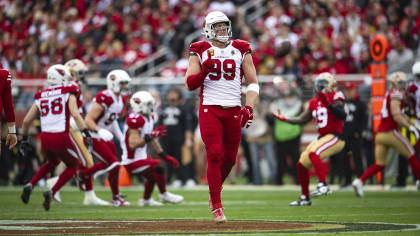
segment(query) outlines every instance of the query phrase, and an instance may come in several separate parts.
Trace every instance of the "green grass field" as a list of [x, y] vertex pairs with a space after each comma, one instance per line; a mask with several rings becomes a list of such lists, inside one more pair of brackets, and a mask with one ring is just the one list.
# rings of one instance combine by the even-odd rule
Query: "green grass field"
[[[270, 220], [293, 221], [340, 222], [376, 222], [387, 223], [420, 224], [420, 191], [400, 191], [396, 192], [384, 191], [366, 192], [365, 198], [357, 198], [352, 191], [336, 191], [331, 195], [313, 199], [312, 207], [291, 207], [287, 205], [292, 201], [296, 200], [299, 194], [298, 189], [292, 190], [286, 190], [275, 187], [247, 187], [226, 186], [223, 191], [223, 199], [225, 210], [225, 214], [229, 220]], [[175, 219], [198, 219], [212, 221], [212, 215], [208, 208], [208, 191], [205, 186], [201, 186], [196, 189], [188, 190], [169, 190], [185, 197], [184, 203], [177, 205], [166, 205], [162, 207], [148, 208], [139, 208], [137, 202], [144, 191], [140, 188], [122, 188], [122, 193], [128, 195], [126, 199], [132, 203], [131, 207], [116, 207], [82, 206], [83, 194], [75, 188], [65, 187], [61, 193], [62, 203], [53, 202], [49, 212], [44, 211], [41, 205], [43, 200], [42, 195], [44, 188], [36, 188], [32, 194], [29, 204], [25, 206], [20, 199], [21, 188], [13, 187], [0, 188], [0, 220], [31, 219]], [[420, 230], [415, 231], [363, 233], [344, 233], [340, 235], [420, 235]], [[96, 190], [97, 195], [106, 201], [110, 199], [110, 190], [99, 186]], [[156, 188], [153, 196], [158, 200]]]

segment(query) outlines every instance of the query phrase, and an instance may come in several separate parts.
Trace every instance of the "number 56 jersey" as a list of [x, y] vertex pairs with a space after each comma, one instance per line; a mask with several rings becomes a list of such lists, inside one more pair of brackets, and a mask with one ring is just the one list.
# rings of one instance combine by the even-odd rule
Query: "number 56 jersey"
[[52, 86], [46, 89], [40, 91], [35, 94], [35, 103], [38, 108], [40, 112], [40, 116], [41, 128], [42, 132], [54, 133], [67, 132], [69, 131], [69, 123], [70, 113], [68, 107], [68, 102], [70, 94], [75, 94], [75, 95], [79, 92], [77, 87], [73, 86], [64, 86], [58, 85], [56, 86]]
[[251, 53], [251, 48], [248, 42], [241, 40], [233, 40], [224, 48], [215, 47], [210, 42], [202, 41], [191, 44], [189, 51], [192, 54], [198, 56], [201, 64], [208, 59], [208, 50], [211, 55], [211, 57], [215, 64], [215, 72], [209, 73], [205, 79], [202, 87], [200, 93], [203, 105], [241, 106], [241, 85], [243, 73], [242, 64], [244, 57], [247, 53]]
[[[319, 136], [323, 136], [327, 134], [332, 134], [336, 133], [340, 134], [342, 133], [343, 121], [338, 118], [329, 110], [327, 106], [320, 101], [316, 96], [309, 101], [309, 108], [312, 113], [313, 118], [315, 118], [317, 124]], [[334, 102], [339, 101], [344, 102], [344, 94], [340, 91], [335, 91], [327, 94], [327, 96], [331, 97]]]

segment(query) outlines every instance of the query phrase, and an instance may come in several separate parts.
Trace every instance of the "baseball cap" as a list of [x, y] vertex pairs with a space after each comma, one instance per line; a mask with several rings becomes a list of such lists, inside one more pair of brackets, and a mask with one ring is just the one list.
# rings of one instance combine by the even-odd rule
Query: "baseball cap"
[[343, 86], [343, 89], [353, 89], [355, 86], [353, 82], [351, 81], [346, 81]]

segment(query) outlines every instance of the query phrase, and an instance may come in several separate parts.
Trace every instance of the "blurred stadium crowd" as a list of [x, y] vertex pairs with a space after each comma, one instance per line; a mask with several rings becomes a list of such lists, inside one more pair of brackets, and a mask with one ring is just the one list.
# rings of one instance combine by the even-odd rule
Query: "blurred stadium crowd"
[[[235, 1], [223, 0], [214, 1], [204, 0], [121, 0], [117, 1], [105, 0], [88, 1], [82, 0], [59, 0], [45, 1], [5, 0], [0, 3], [0, 37], [1, 66], [15, 73], [16, 78], [43, 78], [49, 65], [56, 63], [62, 63], [72, 58], [79, 58], [100, 72], [98, 76], [103, 76], [114, 68], [129, 67], [138, 61], [146, 59], [163, 46], [169, 47], [171, 52], [167, 59], [175, 61], [170, 67], [160, 73], [165, 76], [182, 76], [186, 68], [184, 40], [186, 36], [201, 28], [206, 14], [213, 10], [223, 10], [233, 21], [233, 37], [251, 42], [254, 53], [254, 61], [260, 74], [293, 74], [298, 75], [328, 71], [336, 74], [363, 73], [367, 71], [370, 60], [368, 48], [370, 36], [378, 32], [387, 35], [390, 42], [389, 59], [391, 66], [413, 58], [418, 45], [418, 37], [420, 26], [419, 1], [401, 1], [333, 0], [329, 1], [297, 0], [276, 1], [272, 0], [254, 0], [253, 7], [244, 12], [243, 7], [249, 1], [239, 0]], [[276, 58], [276, 47], [287, 38], [293, 45], [293, 51], [285, 58]], [[250, 22], [248, 16], [260, 9], [264, 9], [262, 16]]]
[[[372, 61], [369, 52], [369, 45], [372, 34], [379, 33], [386, 35], [389, 41], [388, 56], [389, 70], [397, 70], [412, 62], [418, 55], [420, 24], [419, 2], [415, 0], [392, 1], [344, 0], [257, 0], [253, 1], [239, 0], [234, 1], [224, 0], [114, 0], [51, 0], [47, 1], [3, 0], [0, 4], [0, 67], [9, 70], [15, 78], [24, 80], [45, 78], [46, 69], [53, 64], [65, 62], [73, 58], [79, 58], [89, 66], [89, 78], [103, 78], [110, 71], [117, 68], [124, 68], [129, 71], [138, 63], [149, 59], [162, 48], [166, 48], [168, 65], [154, 75], [170, 78], [184, 75], [188, 65], [188, 36], [202, 29], [204, 18], [209, 11], [220, 10], [225, 12], [232, 21], [233, 37], [249, 41], [253, 50], [253, 59], [259, 75], [291, 75], [292, 82], [280, 80], [273, 86], [262, 86], [262, 94], [255, 121], [265, 124], [264, 132], [255, 130], [245, 133], [241, 155], [247, 159], [248, 173], [248, 182], [256, 184], [270, 183], [283, 184], [283, 175], [290, 174], [292, 183], [297, 183], [294, 152], [300, 148], [302, 130], [293, 130], [294, 134], [286, 138], [278, 131], [284, 129], [281, 124], [266, 117], [272, 112], [269, 106], [280, 107], [294, 115], [301, 111], [312, 85], [305, 82], [308, 75], [329, 72], [336, 74], [360, 74], [369, 73], [369, 65]], [[205, 183], [205, 166], [201, 162], [204, 151], [195, 123], [187, 128], [198, 138], [189, 146], [193, 153], [181, 155], [193, 155], [196, 167], [189, 167], [196, 176], [181, 177], [184, 181], [194, 177], [197, 182]], [[34, 148], [34, 160], [19, 160], [17, 164], [15, 183], [20, 185], [40, 164], [39, 150]], [[372, 125], [364, 122], [358, 131], [363, 138], [365, 166], [372, 161]], [[34, 87], [24, 86], [14, 96], [16, 109], [25, 109], [33, 101]], [[191, 117], [195, 117], [193, 102], [182, 97], [182, 93], [176, 92], [177, 106], [185, 106]], [[169, 86], [155, 86], [163, 105], [170, 105]], [[278, 57], [278, 47], [284, 40], [290, 40], [292, 47], [291, 53], [282, 58]], [[268, 157], [269, 176], [261, 172], [259, 164], [262, 157]], [[287, 157], [281, 156], [280, 150], [286, 146], [294, 146]], [[341, 184], [348, 185], [346, 173], [340, 173]], [[95, 88], [85, 94], [86, 102], [94, 96]], [[358, 85], [346, 84], [345, 89], [357, 89]], [[339, 169], [345, 169], [347, 164], [337, 164]], [[193, 42], [202, 38], [194, 35]], [[17, 166], [30, 168], [17, 170]], [[262, 133], [254, 138], [252, 133]], [[264, 183], [263, 177], [269, 178]]]

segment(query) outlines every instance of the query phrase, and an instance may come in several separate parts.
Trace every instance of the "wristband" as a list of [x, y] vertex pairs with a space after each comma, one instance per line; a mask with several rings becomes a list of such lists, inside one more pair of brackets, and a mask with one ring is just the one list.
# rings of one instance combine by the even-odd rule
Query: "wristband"
[[86, 128], [82, 130], [82, 133], [87, 137], [91, 137], [91, 136], [88, 129]]
[[167, 155], [165, 151], [162, 152], [158, 154], [161, 158], [165, 158]]
[[144, 137], [145, 142], [148, 143], [152, 140], [152, 137], [150, 135], [146, 134]]
[[256, 83], [252, 83], [248, 85], [246, 89], [246, 92], [253, 91], [257, 93], [258, 95], [259, 93], [259, 85]]
[[16, 126], [14, 125], [10, 127], [8, 127], [8, 133], [11, 134], [16, 134]]

